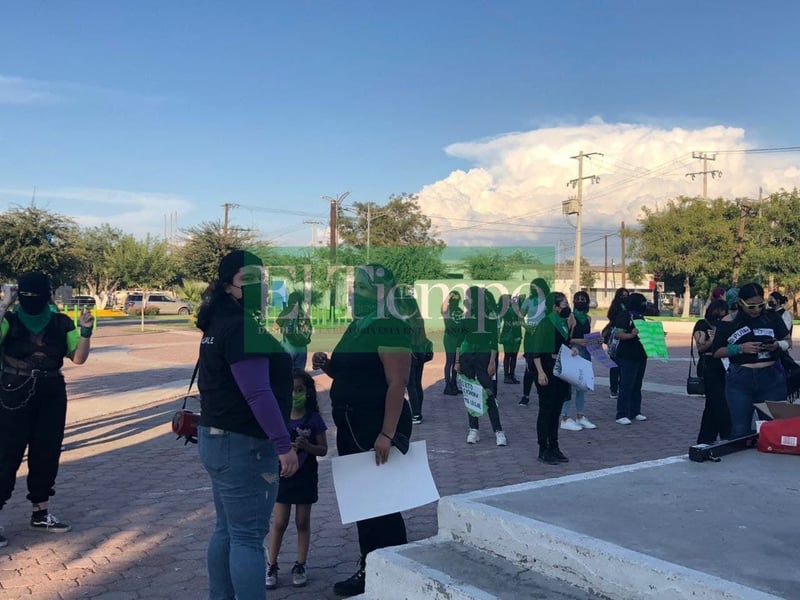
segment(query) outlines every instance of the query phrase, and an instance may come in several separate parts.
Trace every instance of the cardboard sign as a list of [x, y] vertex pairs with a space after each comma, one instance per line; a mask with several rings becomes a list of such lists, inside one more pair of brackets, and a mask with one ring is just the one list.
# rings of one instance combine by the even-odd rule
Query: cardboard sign
[[663, 361], [668, 361], [668, 351], [662, 322], [636, 320], [635, 325], [639, 332], [639, 339], [645, 351], [647, 357]]
[[464, 403], [468, 413], [472, 416], [479, 417], [485, 414], [487, 406], [486, 401], [488, 397], [488, 393], [480, 384], [477, 380], [470, 379], [463, 375], [459, 375], [458, 379], [461, 384], [463, 395]]

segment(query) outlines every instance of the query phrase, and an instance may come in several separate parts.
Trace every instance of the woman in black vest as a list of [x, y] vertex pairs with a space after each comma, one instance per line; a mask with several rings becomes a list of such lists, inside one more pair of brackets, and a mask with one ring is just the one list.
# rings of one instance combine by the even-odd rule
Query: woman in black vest
[[[29, 272], [19, 277], [18, 284], [19, 305], [13, 313], [6, 312], [16, 297], [14, 293], [0, 305], [0, 410], [0, 509], [11, 496], [24, 452], [28, 450], [28, 499], [33, 505], [30, 529], [61, 534], [70, 530], [70, 525], [60, 521], [48, 509], [49, 497], [55, 494], [54, 486], [58, 470], [65, 426], [67, 398], [64, 378], [60, 370], [66, 357], [76, 364], [84, 364], [89, 354], [94, 318], [86, 309], [79, 319], [79, 331], [69, 316], [53, 311], [49, 278], [40, 272]], [[7, 539], [0, 534], [0, 547], [8, 545]]]

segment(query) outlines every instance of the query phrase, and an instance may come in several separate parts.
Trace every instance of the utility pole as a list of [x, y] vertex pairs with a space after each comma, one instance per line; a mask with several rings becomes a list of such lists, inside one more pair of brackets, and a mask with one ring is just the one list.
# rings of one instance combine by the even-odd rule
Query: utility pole
[[708, 190], [707, 185], [708, 175], [710, 174], [713, 178], [722, 177], [722, 171], [718, 170], [708, 170], [708, 160], [715, 161], [716, 159], [716, 154], [709, 155], [704, 152], [692, 152], [692, 158], [696, 159], [703, 160], [703, 171], [687, 173], [684, 176], [689, 177], [694, 181], [697, 175], [703, 175], [703, 198], [706, 202], [708, 198]]
[[314, 220], [304, 220], [303, 223], [311, 225], [311, 244], [312, 248], [315, 248], [317, 243], [316, 238], [316, 225], [324, 223], [322, 221]]
[[604, 291], [607, 295], [608, 289], [608, 235], [604, 235]]
[[625, 226], [624, 221], [621, 224], [620, 232], [621, 242], [621, 287], [626, 287], [626, 245]]
[[569, 181], [567, 185], [575, 188], [577, 185], [577, 197], [562, 203], [564, 214], [576, 214], [576, 230], [572, 294], [580, 290], [580, 270], [582, 235], [582, 217], [583, 179], [589, 179], [594, 183], [599, 183], [599, 177], [594, 175], [583, 177], [583, 158], [590, 158], [595, 155], [604, 156], [599, 152], [584, 153], [581, 150], [578, 155], [569, 158], [578, 160], [578, 177]]
[[229, 224], [229, 212], [231, 208], [237, 208], [240, 206], [238, 204], [230, 203], [226, 203], [222, 205], [224, 209], [223, 234], [223, 242], [226, 247], [228, 242]]
[[733, 287], [737, 287], [742, 256], [745, 228], [746, 216], [755, 216], [757, 212], [746, 199], [739, 201], [741, 211], [737, 237], [737, 247], [733, 266], [732, 283]]
[[329, 219], [330, 223], [330, 260], [332, 265], [335, 264], [336, 258], [338, 223], [337, 225], [338, 211], [343, 201], [350, 195], [349, 191], [342, 194], [333, 196], [322, 196], [322, 199], [330, 203], [330, 215]]

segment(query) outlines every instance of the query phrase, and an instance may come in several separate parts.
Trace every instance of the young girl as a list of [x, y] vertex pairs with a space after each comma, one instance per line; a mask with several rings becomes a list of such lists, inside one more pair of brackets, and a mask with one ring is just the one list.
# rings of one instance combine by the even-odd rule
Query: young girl
[[292, 569], [292, 583], [296, 588], [306, 584], [307, 578], [305, 565], [310, 541], [310, 519], [311, 505], [318, 501], [318, 469], [317, 458], [327, 455], [326, 425], [320, 415], [313, 378], [306, 371], [294, 371], [293, 402], [289, 426], [293, 446], [297, 453], [299, 465], [298, 471], [290, 478], [281, 478], [276, 502], [273, 512], [273, 525], [269, 535], [266, 586], [268, 590], [277, 588], [278, 555], [291, 513], [291, 506], [295, 505], [295, 522], [297, 530], [297, 560]]

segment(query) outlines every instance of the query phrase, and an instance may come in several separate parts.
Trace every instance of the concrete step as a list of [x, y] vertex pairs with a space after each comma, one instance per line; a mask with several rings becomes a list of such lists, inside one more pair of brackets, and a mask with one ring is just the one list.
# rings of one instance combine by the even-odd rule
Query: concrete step
[[[682, 467], [689, 462], [683, 456], [593, 472], [475, 492], [440, 499], [438, 507], [439, 539], [448, 539], [464, 546], [487, 552], [515, 566], [518, 570], [529, 570], [615, 600], [778, 600], [783, 597], [703, 572], [582, 533], [533, 518], [536, 513], [558, 506], [566, 512], [593, 507], [599, 519], [603, 517], [602, 507], [590, 495], [584, 496], [577, 491], [587, 492], [588, 487], [578, 487], [594, 480], [604, 485], [613, 498], [626, 497], [618, 486], [625, 486], [625, 476], [644, 469], [652, 472], [656, 486], [660, 480], [655, 475], [661, 468]], [[655, 520], [651, 524], [666, 537], [679, 534], [665, 530]], [[676, 519], [681, 519], [682, 506], [675, 506]], [[712, 543], [709, 552], [718, 551]], [[646, 496], [639, 500], [647, 503]]]
[[543, 575], [523, 566], [516, 565], [493, 554], [444, 538], [437, 537], [399, 547], [383, 549], [370, 554], [367, 563], [366, 593], [360, 597], [366, 600], [548, 600], [598, 600], [607, 598]]

